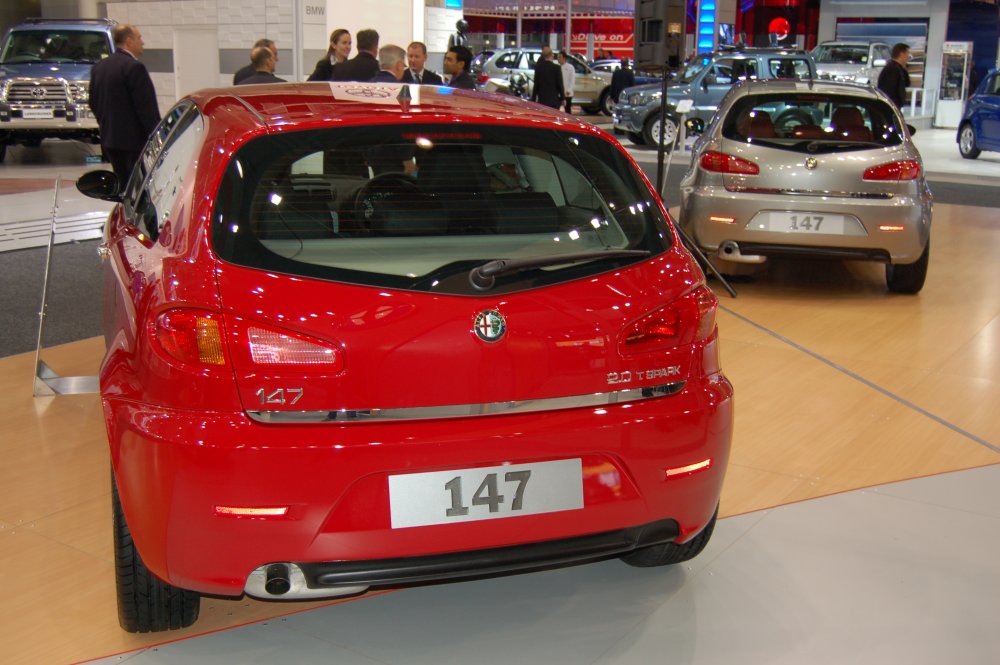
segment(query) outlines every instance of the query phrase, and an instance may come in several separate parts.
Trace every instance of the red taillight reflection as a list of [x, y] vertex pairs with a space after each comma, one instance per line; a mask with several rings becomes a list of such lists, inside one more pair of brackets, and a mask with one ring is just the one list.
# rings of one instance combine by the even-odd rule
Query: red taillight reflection
[[707, 171], [727, 174], [746, 175], [759, 175], [759, 167], [755, 163], [735, 156], [713, 151], [708, 151], [702, 155], [700, 162], [701, 167]]
[[489, 80], [489, 76], [485, 74], [481, 74], [478, 78], [478, 84], [483, 85]]
[[918, 162], [914, 160], [903, 160], [879, 165], [866, 169], [863, 175], [863, 180], [880, 181], [908, 181], [918, 179], [921, 174], [921, 168]]
[[620, 350], [624, 354], [631, 354], [647, 352], [659, 349], [675, 347], [705, 339], [710, 336], [715, 328], [715, 315], [718, 305], [718, 300], [711, 290], [703, 285], [690, 293], [668, 305], [648, 314], [626, 328], [621, 340]]
[[163, 350], [173, 358], [185, 363], [193, 364], [220, 366], [225, 364], [222, 339], [221, 315], [211, 312], [193, 309], [176, 309], [162, 313], [155, 321], [155, 338]]

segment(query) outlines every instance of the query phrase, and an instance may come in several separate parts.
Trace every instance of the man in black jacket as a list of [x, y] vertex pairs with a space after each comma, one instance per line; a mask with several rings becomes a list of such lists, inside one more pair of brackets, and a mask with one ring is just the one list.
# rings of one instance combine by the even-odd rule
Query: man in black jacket
[[469, 72], [469, 67], [473, 57], [470, 49], [465, 46], [460, 45], [456, 45], [449, 48], [444, 60], [444, 67], [445, 73], [451, 75], [448, 85], [453, 88], [476, 90], [475, 82]]
[[114, 27], [112, 35], [116, 50], [111, 56], [95, 64], [92, 68], [89, 103], [99, 125], [102, 151], [109, 160], [118, 179], [120, 188], [124, 187], [149, 136], [161, 120], [154, 87], [147, 69], [137, 58], [143, 54], [144, 46], [141, 34], [137, 28], [127, 23]]
[[356, 35], [358, 53], [355, 57], [337, 65], [333, 70], [333, 81], [347, 81], [366, 82], [371, 80], [380, 70], [377, 58], [379, 46], [379, 33], [373, 29], [365, 29], [359, 31]]
[[440, 75], [430, 70], [425, 68], [427, 53], [425, 44], [416, 40], [410, 44], [407, 48], [406, 54], [407, 58], [407, 68], [403, 76], [402, 81], [406, 83], [412, 83], [436, 85], [441, 85], [443, 81]]
[[564, 92], [562, 73], [560, 67], [553, 62], [553, 52], [550, 46], [543, 46], [541, 57], [535, 65], [534, 70], [534, 79], [531, 100], [556, 109], [560, 107]]
[[910, 79], [907, 68], [910, 52], [908, 45], [904, 43], [898, 43], [893, 46], [891, 53], [892, 58], [883, 69], [878, 78], [877, 87], [885, 93], [895, 104], [899, 109], [903, 109], [906, 103], [906, 89], [910, 84]]
[[276, 63], [273, 52], [268, 48], [263, 46], [253, 49], [251, 63], [255, 69], [254, 74], [243, 79], [238, 85], [246, 85], [272, 83], [281, 83], [286, 81], [274, 75]]
[[276, 44], [272, 39], [263, 38], [256, 41], [251, 51], [251, 62], [236, 72], [233, 77], [233, 85], [239, 85], [245, 79], [255, 74], [257, 70], [252, 60], [254, 50], [258, 48], [263, 47], [270, 49], [274, 56], [275, 64], [278, 58]]

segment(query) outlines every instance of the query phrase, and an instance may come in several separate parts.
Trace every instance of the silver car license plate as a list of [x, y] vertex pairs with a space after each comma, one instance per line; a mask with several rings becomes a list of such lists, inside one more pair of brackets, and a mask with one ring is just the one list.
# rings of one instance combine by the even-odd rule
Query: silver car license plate
[[770, 212], [768, 216], [768, 230], [776, 232], [833, 235], [845, 235], [845, 219], [843, 215], [803, 212]]
[[569, 459], [525, 464], [516, 464], [433, 472], [393, 475], [388, 478], [392, 529], [483, 520], [579, 509], [583, 508], [582, 459]]

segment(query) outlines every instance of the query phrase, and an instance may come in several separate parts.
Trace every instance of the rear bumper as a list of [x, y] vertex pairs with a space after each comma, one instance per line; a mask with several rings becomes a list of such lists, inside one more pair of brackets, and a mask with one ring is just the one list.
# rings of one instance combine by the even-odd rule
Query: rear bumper
[[668, 519], [619, 530], [516, 546], [389, 560], [348, 561], [300, 564], [310, 588], [370, 586], [380, 586], [440, 580], [449, 580], [530, 570], [550, 565], [561, 565], [626, 553], [642, 547], [669, 542], [680, 536], [677, 522]]
[[[532, 414], [384, 424], [271, 425], [255, 423], [242, 413], [179, 412], [110, 398], [104, 400], [113, 464], [127, 521], [143, 561], [158, 576], [179, 587], [212, 594], [240, 595], [253, 571], [272, 562], [293, 562], [314, 574], [318, 583], [391, 583], [399, 580], [434, 579], [495, 571], [496, 552], [512, 556], [508, 570], [617, 553], [666, 536], [680, 543], [690, 539], [708, 523], [717, 505], [729, 452], [732, 424], [732, 387], [722, 374], [714, 374], [698, 382], [689, 381], [682, 393], [637, 404]], [[393, 529], [390, 519], [388, 479], [389, 475], [569, 459], [581, 459], [584, 508], [557, 512]], [[216, 506], [288, 506], [287, 515], [271, 518], [240, 518], [216, 514]], [[692, 464], [711, 457], [712, 466], [696, 473], [667, 478], [664, 470]], [[676, 531], [633, 529], [671, 519]]]
[[[918, 260], [929, 239], [932, 213], [932, 200], [929, 194], [919, 193], [913, 196], [899, 196], [888, 199], [851, 199], [832, 197], [763, 195], [751, 193], [731, 193], [720, 187], [686, 187], [682, 185], [680, 222], [694, 237], [701, 248], [709, 253], [716, 252], [727, 241], [738, 243], [742, 254], [816, 256], [908, 264]], [[813, 233], [788, 233], [754, 229], [754, 217], [765, 211], [813, 213], [855, 217], [861, 225], [856, 234], [828, 235]], [[710, 221], [713, 216], [733, 219], [732, 224]], [[883, 231], [880, 227], [898, 228], [903, 230]]]

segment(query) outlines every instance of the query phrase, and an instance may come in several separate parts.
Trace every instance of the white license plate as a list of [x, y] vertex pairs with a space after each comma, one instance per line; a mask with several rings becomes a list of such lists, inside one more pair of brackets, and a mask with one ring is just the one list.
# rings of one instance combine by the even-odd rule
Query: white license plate
[[828, 235], [843, 235], [845, 231], [845, 219], [844, 215], [829, 214], [792, 212], [770, 212], [768, 216], [768, 230], [777, 232]]
[[583, 508], [582, 459], [570, 459], [526, 464], [518, 464], [389, 476], [391, 528], [401, 528], [483, 520], [579, 509]]
[[52, 109], [41, 109], [27, 108], [22, 110], [22, 117], [25, 119], [53, 119], [54, 114]]

